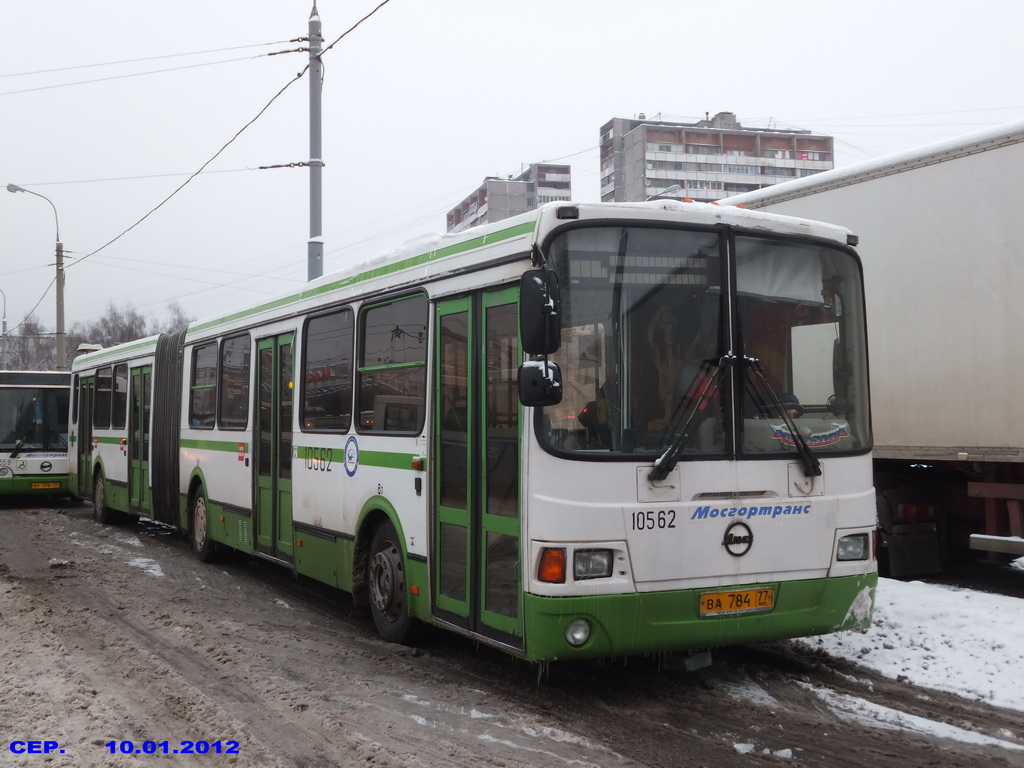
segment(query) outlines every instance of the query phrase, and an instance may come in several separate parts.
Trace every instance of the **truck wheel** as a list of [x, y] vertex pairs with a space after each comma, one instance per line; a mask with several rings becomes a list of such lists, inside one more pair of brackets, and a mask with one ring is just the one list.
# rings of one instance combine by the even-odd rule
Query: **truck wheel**
[[371, 543], [368, 577], [371, 611], [377, 631], [387, 641], [406, 645], [411, 641], [415, 632], [416, 622], [409, 614], [408, 605], [406, 572], [402, 555], [401, 543], [391, 522], [387, 520], [376, 528]]
[[113, 523], [115, 516], [114, 511], [106, 504], [105, 487], [105, 482], [102, 474], [97, 474], [94, 484], [93, 504], [94, 508], [93, 516], [96, 521], [101, 524], [106, 525]]
[[197, 557], [202, 562], [207, 563], [213, 561], [215, 553], [214, 544], [210, 541], [208, 533], [208, 511], [203, 487], [199, 486], [193, 499], [190, 523], [190, 536], [191, 546]]

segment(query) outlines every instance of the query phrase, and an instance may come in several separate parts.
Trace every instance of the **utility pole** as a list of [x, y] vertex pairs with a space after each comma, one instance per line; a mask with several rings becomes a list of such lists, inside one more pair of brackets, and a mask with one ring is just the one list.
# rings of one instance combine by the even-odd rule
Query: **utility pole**
[[311, 281], [322, 276], [323, 272], [322, 205], [322, 171], [323, 167], [322, 152], [322, 80], [323, 68], [321, 58], [323, 40], [319, 15], [314, 0], [312, 12], [308, 24], [310, 93], [309, 97], [310, 135], [310, 158], [309, 163], [310, 177], [310, 236], [307, 253], [307, 280]]
[[55, 367], [57, 371], [68, 371], [67, 359], [64, 305], [65, 280], [64, 263], [64, 252], [62, 242], [58, 239], [56, 244], [56, 354]]
[[2, 335], [0, 335], [0, 370], [7, 370], [7, 329], [6, 306], [6, 294], [0, 289], [0, 295], [3, 299], [2, 328]]

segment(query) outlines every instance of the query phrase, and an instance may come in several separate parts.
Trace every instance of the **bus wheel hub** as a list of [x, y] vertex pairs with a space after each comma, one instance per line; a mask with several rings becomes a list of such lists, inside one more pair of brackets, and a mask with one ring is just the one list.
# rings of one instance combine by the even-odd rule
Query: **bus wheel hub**
[[397, 548], [389, 544], [389, 546], [376, 553], [372, 561], [371, 568], [370, 590], [372, 599], [379, 612], [390, 619], [397, 615], [401, 602], [401, 594], [404, 589], [404, 582], [402, 577], [401, 562]]

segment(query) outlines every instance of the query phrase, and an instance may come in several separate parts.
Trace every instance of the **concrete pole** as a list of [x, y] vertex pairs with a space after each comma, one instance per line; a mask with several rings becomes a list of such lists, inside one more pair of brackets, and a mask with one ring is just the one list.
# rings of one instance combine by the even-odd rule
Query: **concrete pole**
[[6, 294], [0, 289], [0, 295], [3, 299], [2, 328], [2, 335], [0, 335], [0, 370], [7, 370], [7, 330], [6, 307]]
[[323, 70], [321, 58], [323, 40], [320, 21], [315, 1], [309, 21], [309, 74], [310, 158], [309, 162], [310, 180], [310, 238], [308, 242], [307, 261], [307, 279], [311, 281], [322, 276], [323, 272], [322, 203], [322, 82]]
[[65, 278], [63, 262], [64, 253], [62, 243], [59, 239], [56, 243], [56, 353], [55, 369], [59, 371], [68, 371], [67, 360], [64, 303], [64, 294]]

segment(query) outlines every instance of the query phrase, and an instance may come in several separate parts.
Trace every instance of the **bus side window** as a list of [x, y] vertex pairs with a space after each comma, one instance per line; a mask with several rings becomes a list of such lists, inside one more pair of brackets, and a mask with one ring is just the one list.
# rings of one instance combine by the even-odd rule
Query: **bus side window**
[[190, 398], [189, 425], [194, 428], [213, 429], [215, 422], [217, 363], [217, 346], [215, 342], [194, 349]]
[[222, 344], [219, 377], [220, 402], [219, 407], [219, 427], [223, 429], [244, 429], [248, 422], [249, 400], [249, 385], [251, 350], [251, 341], [248, 332], [235, 336], [226, 338]]
[[112, 368], [108, 367], [97, 369], [96, 378], [96, 385], [93, 414], [93, 427], [100, 429], [110, 429], [111, 416], [112, 378]]
[[417, 432], [423, 424], [426, 389], [426, 335], [428, 308], [426, 297], [420, 294], [369, 307], [360, 317], [360, 345], [358, 397], [360, 417], [359, 426], [361, 432], [406, 433]]
[[126, 424], [128, 393], [128, 371], [127, 364], [118, 364], [113, 367], [111, 410], [111, 427], [115, 429], [123, 429]]
[[352, 388], [354, 328], [352, 310], [345, 309], [309, 319], [304, 333], [304, 369], [302, 378], [301, 421], [304, 430], [348, 432], [352, 417]]

